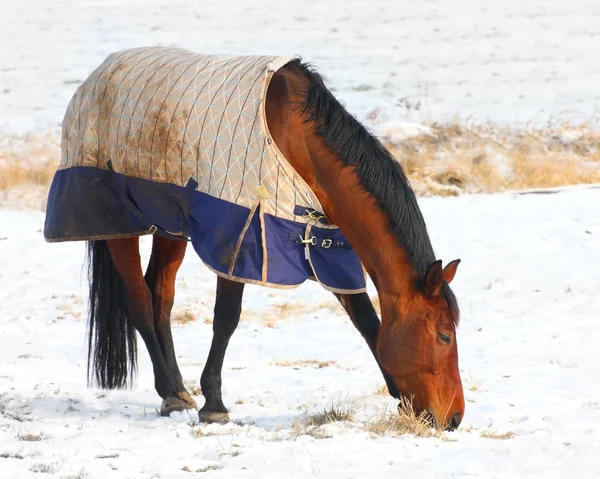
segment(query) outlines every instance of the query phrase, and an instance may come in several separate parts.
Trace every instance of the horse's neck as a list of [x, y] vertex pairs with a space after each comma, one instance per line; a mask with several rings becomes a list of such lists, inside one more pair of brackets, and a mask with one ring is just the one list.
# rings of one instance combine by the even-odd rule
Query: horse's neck
[[309, 184], [324, 207], [325, 212], [333, 224], [338, 226], [351, 243], [375, 284], [380, 294], [389, 294], [393, 296], [408, 295], [413, 292], [416, 275], [406, 252], [399, 244], [398, 240], [389, 227], [389, 218], [381, 209], [373, 196], [366, 193], [355, 169], [346, 165], [330, 150], [326, 148], [322, 140], [318, 135], [310, 133], [304, 136], [314, 176], [308, 179]]

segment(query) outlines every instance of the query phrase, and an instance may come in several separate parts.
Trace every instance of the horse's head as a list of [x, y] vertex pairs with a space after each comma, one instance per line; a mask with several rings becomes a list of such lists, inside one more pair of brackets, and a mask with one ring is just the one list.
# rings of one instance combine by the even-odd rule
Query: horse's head
[[430, 266], [421, 285], [417, 285], [414, 295], [391, 299], [384, 299], [381, 304], [383, 322], [377, 345], [377, 351], [380, 362], [392, 377], [400, 391], [406, 398], [411, 399], [417, 413], [428, 412], [436, 423], [451, 430], [459, 426], [464, 414], [464, 395], [458, 365], [458, 356], [455, 330], [458, 322], [458, 308], [453, 294], [447, 284], [453, 279], [460, 260], [450, 262], [443, 270], [441, 261], [437, 261]]

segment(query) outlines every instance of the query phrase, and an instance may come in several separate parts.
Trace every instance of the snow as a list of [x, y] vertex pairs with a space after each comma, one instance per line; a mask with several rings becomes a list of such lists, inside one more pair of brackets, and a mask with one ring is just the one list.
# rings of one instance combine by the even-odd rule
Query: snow
[[[437, 255], [446, 261], [459, 257], [463, 259], [453, 286], [463, 313], [458, 335], [461, 374], [467, 402], [465, 419], [459, 430], [446, 434], [446, 439], [374, 436], [363, 427], [381, 408], [394, 408], [394, 400], [374, 393], [383, 382], [365, 343], [336, 304], [334, 297], [312, 282], [290, 292], [247, 286], [243, 319], [231, 342], [224, 367], [224, 399], [234, 422], [228, 425], [190, 426], [197, 419], [193, 411], [160, 418], [148, 354], [140, 347], [140, 375], [132, 390], [106, 391], [86, 388], [84, 343], [86, 286], [82, 243], [45, 244], [42, 238], [43, 213], [0, 211], [0, 338], [0, 477], [12, 478], [39, 477], [30, 469], [50, 464], [59, 478], [84, 472], [89, 477], [184, 478], [211, 466], [204, 477], [312, 477], [335, 478], [364, 477], [597, 477], [600, 472], [600, 356], [599, 343], [600, 281], [600, 218], [593, 206], [600, 202], [600, 189], [590, 186], [551, 191], [419, 199]], [[198, 320], [174, 328], [174, 339], [183, 377], [196, 385], [209, 348], [212, 327], [203, 320], [211, 317], [216, 280], [190, 249], [178, 278], [176, 309], [192, 311]], [[320, 439], [293, 433], [292, 421], [343, 397], [360, 398], [361, 409], [355, 421], [329, 425], [324, 430], [330, 438]], [[332, 361], [322, 368], [295, 364], [297, 360]], [[25, 441], [26, 434], [44, 435], [40, 441]], [[486, 434], [513, 436], [503, 439], [481, 437]], [[143, 238], [144, 258], [148, 257], [148, 238]]]
[[[600, 188], [589, 185], [565, 189], [419, 200], [438, 256], [446, 261], [463, 258], [453, 286], [463, 313], [458, 338], [461, 373], [467, 402], [463, 425], [443, 438], [375, 436], [364, 427], [380, 410], [395, 408], [395, 401], [374, 392], [384, 383], [369, 350], [331, 295], [312, 282], [290, 292], [247, 286], [242, 321], [231, 342], [224, 367], [224, 398], [233, 422], [227, 425], [196, 425], [195, 411], [160, 418], [149, 357], [141, 345], [139, 378], [131, 390], [105, 391], [86, 387], [85, 328], [87, 290], [83, 243], [47, 244], [42, 239], [43, 212], [9, 210], [0, 203], [0, 477], [220, 478], [483, 477], [599, 478], [600, 474], [600, 328], [600, 240]], [[10, 150], [13, 135], [58, 135], [64, 110], [77, 86], [114, 50], [147, 45], [174, 45], [200, 52], [296, 55], [315, 63], [338, 98], [373, 131], [395, 143], [417, 134], [432, 134], [422, 123], [455, 119], [484, 120], [510, 125], [556, 123], [559, 119], [597, 121], [599, 105], [600, 4], [597, 0], [470, 2], [460, 0], [405, 2], [343, 0], [191, 2], [158, 0], [84, 0], [3, 0], [0, 6], [0, 143]], [[197, 320], [174, 326], [174, 341], [184, 379], [196, 386], [210, 345], [215, 279], [190, 249], [177, 281], [176, 313], [191, 312]], [[326, 425], [323, 440], [297, 431], [292, 422], [341, 398], [356, 399], [361, 406], [354, 421]], [[563, 132], [561, 141], [573, 141], [579, 133], [577, 129]], [[149, 240], [143, 238], [144, 258], [148, 258]]]
[[317, 0], [194, 2], [157, 0], [105, 1], [42, 0], [3, 0], [0, 10], [0, 131], [17, 133], [58, 128], [66, 106], [77, 86], [114, 50], [147, 45], [175, 45], [197, 51], [218, 53], [299, 55], [318, 66], [337, 96], [362, 120], [373, 110], [380, 107], [393, 118], [414, 122], [425, 120], [442, 121], [456, 116], [509, 123], [534, 121], [541, 124], [557, 116], [574, 120], [595, 119], [599, 113], [600, 95], [597, 88], [600, 78], [596, 52], [600, 49], [600, 3], [596, 0], [575, 0], [563, 2], [507, 0], [503, 1], [423, 0], [416, 2]]

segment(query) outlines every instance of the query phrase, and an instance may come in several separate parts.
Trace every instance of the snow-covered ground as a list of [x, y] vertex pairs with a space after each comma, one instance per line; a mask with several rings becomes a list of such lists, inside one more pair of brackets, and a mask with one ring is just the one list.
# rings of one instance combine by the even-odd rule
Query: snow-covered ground
[[[290, 292], [247, 286], [242, 323], [231, 342], [224, 369], [224, 395], [234, 422], [228, 425], [195, 426], [195, 412], [158, 417], [150, 363], [144, 348], [140, 350], [140, 375], [133, 390], [109, 392], [86, 388], [84, 343], [87, 290], [83, 244], [46, 244], [42, 239], [43, 212], [7, 210], [0, 202], [0, 479], [39, 477], [140, 478], [237, 477], [241, 478], [526, 477], [600, 477], [600, 214], [600, 189], [579, 187], [552, 194], [504, 194], [420, 199], [438, 257], [464, 259], [453, 285], [462, 309], [459, 343], [460, 364], [467, 402], [466, 416], [459, 430], [438, 438], [376, 436], [364, 427], [383, 408], [393, 409], [396, 402], [375, 392], [384, 383], [367, 347], [329, 293], [310, 283]], [[335, 94], [375, 132], [399, 139], [424, 130], [421, 121], [471, 117], [511, 125], [532, 121], [540, 125], [554, 118], [597, 121], [600, 110], [600, 29], [600, 2], [593, 0], [550, 1], [546, 0], [292, 1], [43, 0], [1, 0], [0, 5], [0, 139], [32, 133], [58, 134], [64, 110], [75, 89], [111, 51], [142, 45], [176, 45], [200, 52], [299, 55], [318, 66]], [[197, 384], [210, 344], [215, 279], [190, 249], [178, 279], [175, 315], [198, 319], [175, 325], [174, 336], [180, 366], [191, 387]], [[320, 438], [304, 434], [294, 421], [347, 396], [361, 405], [354, 421], [325, 426]]]
[[302, 55], [305, 60], [316, 63], [336, 93], [360, 119], [379, 106], [385, 119], [418, 121], [423, 117], [438, 121], [455, 116], [512, 123], [532, 121], [542, 123], [556, 114], [569, 119], [593, 118], [600, 114], [600, 65], [596, 59], [600, 46], [600, 3], [596, 0], [549, 1], [545, 0], [443, 0], [395, 1], [383, 0], [175, 1], [159, 0], [1, 0], [0, 5], [0, 132], [24, 133], [58, 127], [70, 96], [91, 71], [115, 50], [144, 45], [174, 45], [209, 53]]
[[[420, 199], [437, 255], [447, 261], [459, 257], [464, 259], [453, 285], [463, 311], [458, 335], [461, 372], [467, 401], [465, 419], [459, 430], [445, 435], [447, 439], [375, 436], [363, 428], [379, 407], [395, 407], [392, 400], [374, 393], [383, 381], [364, 342], [329, 294], [313, 283], [285, 292], [248, 286], [244, 302], [245, 316], [231, 343], [224, 370], [224, 397], [235, 424], [189, 426], [196, 413], [176, 413], [170, 418], [158, 417], [159, 398], [153, 391], [151, 365], [142, 346], [139, 378], [133, 390], [107, 392], [86, 388], [84, 347], [86, 282], [82, 267], [84, 252], [82, 243], [46, 244], [42, 238], [43, 213], [0, 211], [0, 478], [39, 477], [32, 471], [53, 470], [53, 477], [128, 478], [246, 477], [251, 478], [475, 477], [488, 478], [527, 477], [559, 478], [572, 477], [592, 478], [600, 476], [600, 274], [600, 218], [594, 205], [600, 204], [600, 189], [578, 187], [551, 194], [509, 194]], [[184, 378], [196, 383], [207, 355], [211, 334], [210, 319], [216, 280], [190, 249], [178, 279], [176, 309], [193, 313], [198, 320], [175, 327], [174, 339]], [[291, 426], [294, 420], [345, 396], [363, 398], [355, 422], [327, 425], [325, 440], [297, 434]]]

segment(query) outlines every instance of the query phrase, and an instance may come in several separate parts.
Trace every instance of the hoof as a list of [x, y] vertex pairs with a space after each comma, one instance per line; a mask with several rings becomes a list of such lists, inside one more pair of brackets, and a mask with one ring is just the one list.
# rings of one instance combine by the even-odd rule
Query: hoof
[[228, 413], [218, 412], [213, 412], [199, 411], [198, 415], [199, 417], [199, 421], [201, 422], [210, 424], [211, 423], [225, 424], [229, 422], [229, 417]]
[[[196, 408], [195, 402], [191, 398], [191, 403], [184, 400], [179, 397], [169, 397], [162, 400], [160, 411], [161, 416], [169, 416], [172, 412], [177, 411], [181, 411]], [[180, 396], [183, 393], [179, 393]]]

